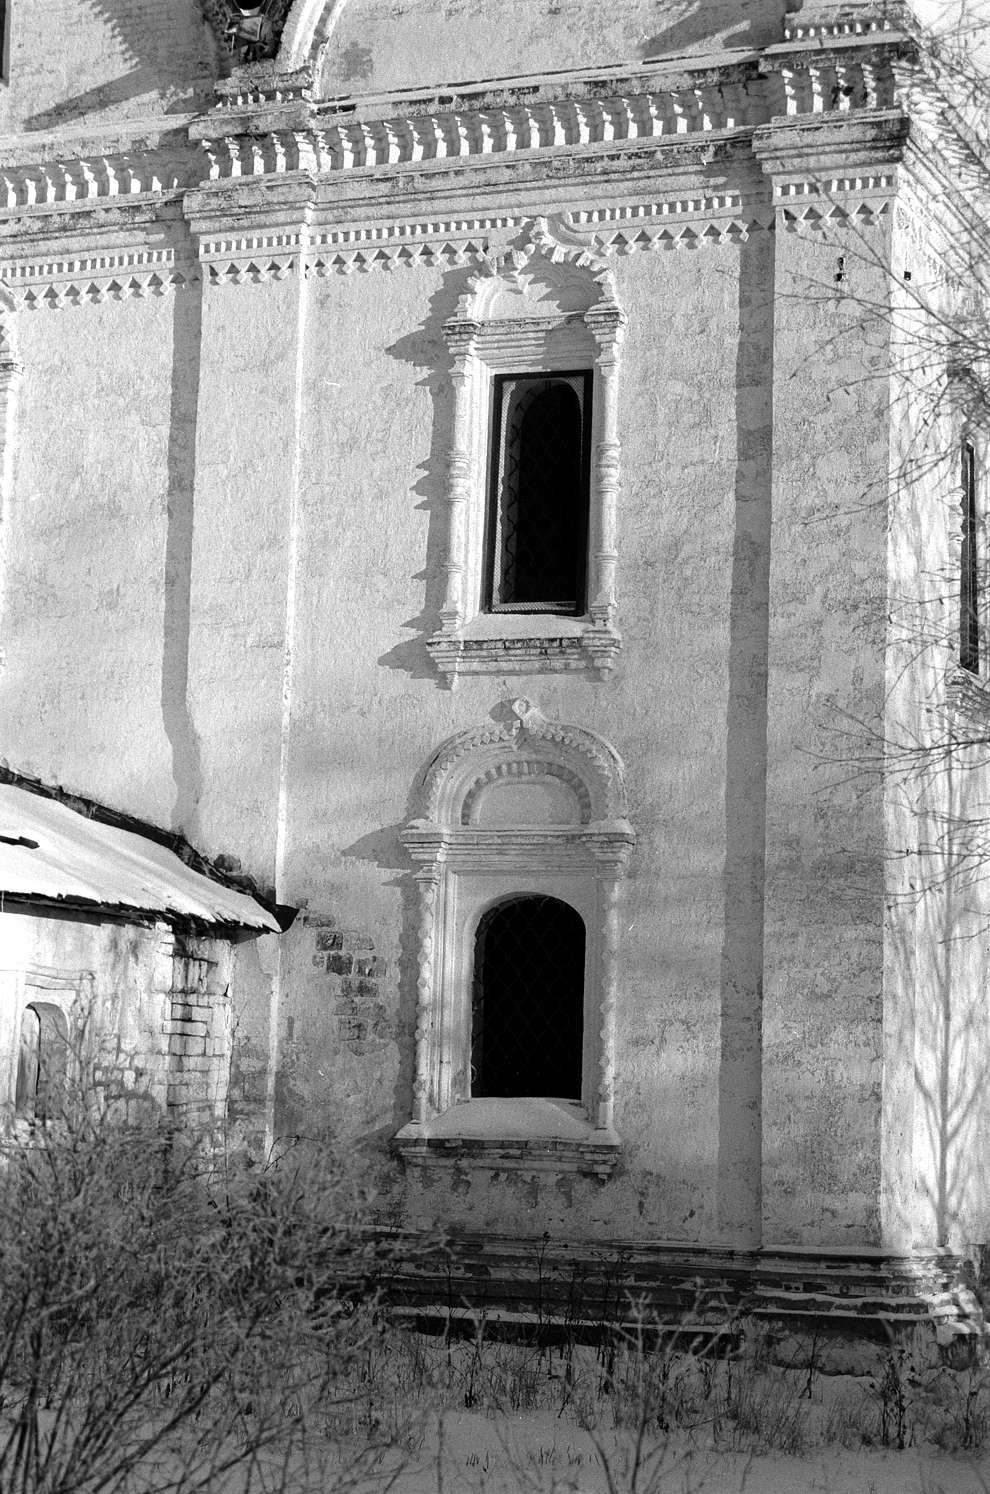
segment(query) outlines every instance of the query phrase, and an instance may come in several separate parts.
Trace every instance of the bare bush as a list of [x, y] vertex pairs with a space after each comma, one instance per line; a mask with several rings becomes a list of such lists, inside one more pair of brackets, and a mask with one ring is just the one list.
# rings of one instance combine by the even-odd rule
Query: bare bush
[[362, 1230], [361, 1193], [329, 1157], [285, 1156], [277, 1165], [256, 1173], [219, 1166], [205, 1139], [174, 1132], [153, 1109], [130, 1120], [78, 1106], [75, 1114], [5, 1146], [0, 1169], [0, 1486], [9, 1494], [115, 1494], [138, 1489], [190, 1494], [199, 1489], [339, 1488], [388, 1458], [372, 1427], [362, 1427], [361, 1448], [342, 1457], [335, 1416], [354, 1401], [363, 1357], [380, 1330], [374, 1306], [379, 1253]]

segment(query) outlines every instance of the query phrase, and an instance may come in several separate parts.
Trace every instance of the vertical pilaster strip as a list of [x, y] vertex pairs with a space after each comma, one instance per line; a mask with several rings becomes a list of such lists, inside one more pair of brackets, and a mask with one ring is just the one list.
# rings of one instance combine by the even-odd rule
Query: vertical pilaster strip
[[471, 494], [473, 470], [473, 455], [471, 447], [473, 387], [477, 377], [475, 346], [478, 324], [466, 319], [456, 318], [446, 323], [443, 331], [454, 360], [451, 378], [454, 394], [453, 426], [448, 468], [447, 525], [444, 566], [445, 582], [444, 599], [440, 610], [441, 632], [450, 635], [461, 626], [465, 618], [464, 584], [466, 571], [467, 505]]
[[[292, 469], [289, 494], [287, 578], [286, 585], [281, 715], [278, 774], [278, 801], [274, 863], [275, 898], [288, 902], [286, 886], [287, 834], [289, 806], [289, 773], [293, 696], [298, 577], [301, 536], [300, 501], [302, 447], [304, 423], [305, 341], [308, 301], [307, 263], [309, 258], [311, 209], [308, 203], [302, 207], [295, 267], [297, 287], [296, 363], [295, 368]], [[290, 951], [286, 940], [280, 938], [271, 995], [266, 1102], [266, 1150], [270, 1153], [277, 1139], [275, 1113], [283, 999], [290, 979]]]
[[614, 1123], [614, 1070], [616, 1007], [618, 972], [619, 922], [618, 907], [620, 883], [619, 873], [610, 871], [601, 884], [600, 977], [601, 987], [598, 1094], [596, 1125], [599, 1130], [612, 1131]]
[[413, 1122], [422, 1125], [429, 1117], [429, 1104], [432, 1012], [435, 1004], [435, 955], [437, 904], [440, 889], [441, 869], [436, 863], [420, 868], [416, 875], [420, 900], [418, 932], [418, 965], [415, 1040], [415, 1069], [413, 1087]]
[[722, 1237], [743, 1247], [758, 1248], [762, 1239], [764, 901], [766, 880], [767, 712], [770, 593], [771, 502], [773, 475], [773, 372], [776, 257], [774, 235], [757, 231], [740, 246], [736, 375], [736, 440], [735, 521], [731, 575], [725, 765], [725, 859], [723, 875], [723, 939], [721, 952], [718, 1187], [719, 1226]]
[[609, 627], [614, 617], [617, 557], [617, 514], [621, 451], [618, 430], [618, 392], [619, 356], [627, 319], [619, 307], [610, 301], [592, 307], [585, 317], [596, 341], [595, 386], [593, 394], [593, 486], [590, 517], [592, 568], [589, 614], [594, 626]]

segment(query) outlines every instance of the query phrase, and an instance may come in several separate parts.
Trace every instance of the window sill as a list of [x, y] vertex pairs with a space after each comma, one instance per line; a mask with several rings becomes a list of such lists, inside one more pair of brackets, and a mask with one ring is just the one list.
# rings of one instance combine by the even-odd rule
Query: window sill
[[407, 1164], [424, 1166], [455, 1165], [533, 1172], [577, 1172], [608, 1178], [620, 1159], [621, 1143], [614, 1131], [594, 1128], [585, 1120], [583, 1107], [572, 1102], [535, 1099], [476, 1099], [459, 1105], [430, 1121], [405, 1125], [392, 1140], [392, 1148]]
[[605, 673], [613, 667], [621, 645], [621, 635], [610, 624], [596, 624], [586, 617], [579, 618], [537, 613], [517, 614], [499, 613], [482, 615], [451, 632], [439, 631], [427, 640], [427, 647], [440, 675], [528, 673], [587, 671]]

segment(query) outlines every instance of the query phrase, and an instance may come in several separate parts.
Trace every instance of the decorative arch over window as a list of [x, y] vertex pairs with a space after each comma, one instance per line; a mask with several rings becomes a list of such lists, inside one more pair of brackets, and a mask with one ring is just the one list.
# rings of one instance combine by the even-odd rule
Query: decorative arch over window
[[[618, 370], [626, 317], [618, 303], [613, 273], [605, 260], [568, 238], [565, 226], [538, 219], [510, 246], [489, 254], [484, 269], [469, 276], [456, 313], [443, 328], [452, 359], [453, 408], [447, 487], [443, 598], [439, 626], [426, 644], [439, 672], [453, 684], [459, 674], [611, 669], [622, 641], [616, 626], [617, 511], [619, 487]], [[530, 615], [506, 622], [508, 610]]]
[[[394, 1139], [397, 1150], [409, 1161], [469, 1157], [488, 1165], [556, 1166], [607, 1174], [615, 1164], [620, 1142], [614, 1130], [614, 1060], [620, 887], [635, 835], [628, 821], [622, 762], [609, 744], [590, 730], [549, 721], [522, 697], [501, 707], [500, 717], [453, 736], [440, 747], [419, 779], [419, 814], [400, 832], [419, 883], [417, 1011], [413, 1117]], [[522, 1043], [544, 1042], [557, 1029], [562, 1066], [532, 1064], [521, 1056]], [[559, 957], [557, 973], [548, 982], [532, 967], [514, 984], [507, 977], [514, 961], [542, 967], [553, 948]]]

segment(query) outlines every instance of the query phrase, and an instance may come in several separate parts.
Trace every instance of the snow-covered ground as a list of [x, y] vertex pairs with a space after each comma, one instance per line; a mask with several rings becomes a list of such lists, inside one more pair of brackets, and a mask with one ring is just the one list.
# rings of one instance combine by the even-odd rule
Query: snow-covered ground
[[[597, 1436], [545, 1415], [488, 1417], [466, 1412], [449, 1413], [422, 1428], [422, 1444], [396, 1476], [393, 1459], [383, 1457], [378, 1476], [359, 1485], [362, 1494], [387, 1486], [392, 1494], [620, 1494], [990, 1494], [990, 1453], [971, 1457], [913, 1450], [819, 1448], [800, 1457], [724, 1452], [694, 1446], [682, 1433], [642, 1449], [637, 1471], [634, 1444], [611, 1433]], [[342, 1483], [347, 1483], [346, 1453], [342, 1453]]]

